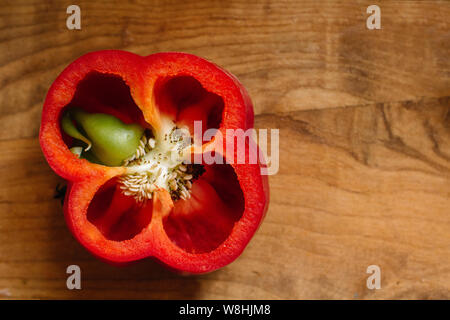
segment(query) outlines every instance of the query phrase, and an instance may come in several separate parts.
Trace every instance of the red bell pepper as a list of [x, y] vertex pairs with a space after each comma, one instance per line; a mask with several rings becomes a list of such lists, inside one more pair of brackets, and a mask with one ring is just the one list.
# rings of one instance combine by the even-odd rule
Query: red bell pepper
[[[43, 108], [40, 132], [40, 144], [48, 163], [56, 173], [69, 181], [64, 203], [65, 218], [72, 233], [85, 248], [101, 259], [114, 264], [123, 264], [151, 256], [175, 270], [193, 273], [209, 272], [229, 264], [240, 255], [261, 223], [268, 206], [269, 197], [267, 176], [261, 175], [261, 164], [237, 163], [189, 165], [178, 162], [174, 168], [170, 167], [156, 150], [176, 150], [167, 140], [175, 128], [185, 127], [184, 134], [192, 135], [194, 120], [202, 120], [203, 130], [216, 127], [226, 137], [226, 129], [248, 129], [253, 127], [254, 116], [252, 103], [245, 89], [234, 76], [212, 63], [193, 55], [182, 53], [159, 53], [144, 57], [122, 51], [108, 50], [86, 54], [69, 65], [58, 77], [49, 89]], [[129, 153], [127, 143], [114, 145], [115, 125], [134, 143], [140, 143], [135, 154], [121, 163], [123, 157], [115, 155]], [[225, 158], [227, 146], [224, 142], [218, 149], [218, 143], [213, 140], [201, 147], [200, 152], [210, 155], [221, 152]], [[147, 161], [156, 161], [151, 172], [141, 171], [150, 168]], [[187, 148], [190, 158], [196, 151], [192, 148]], [[142, 182], [142, 174], [153, 183]], [[102, 139], [113, 139], [104, 144]]]

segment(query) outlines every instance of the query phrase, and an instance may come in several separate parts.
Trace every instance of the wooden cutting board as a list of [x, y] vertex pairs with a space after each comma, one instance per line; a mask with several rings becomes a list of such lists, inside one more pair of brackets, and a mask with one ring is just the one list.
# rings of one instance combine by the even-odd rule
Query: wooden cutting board
[[[0, 295], [4, 298], [117, 298], [302, 299], [402, 299], [409, 298], [450, 299], [450, 132], [450, 3], [446, 1], [381, 1], [381, 30], [366, 29], [368, 1], [75, 1], [81, 8], [81, 30], [67, 30], [66, 23], [68, 1], [19, 0], [0, 2]], [[60, 202], [53, 198], [56, 185], [62, 182], [49, 168], [40, 150], [37, 137], [43, 100], [51, 83], [67, 64], [86, 52], [107, 48], [128, 50], [143, 55], [161, 51], [185, 51], [208, 58], [235, 74], [248, 89], [255, 105], [257, 128], [280, 128], [279, 173], [270, 177], [271, 201], [265, 221], [241, 257], [223, 270], [200, 276], [180, 276], [167, 271], [152, 261], [143, 261], [125, 268], [112, 267], [94, 259], [72, 237], [65, 225]], [[72, 264], [80, 265], [82, 272], [82, 290], [66, 290], [66, 267]], [[368, 290], [366, 269], [375, 264], [381, 269], [381, 289]]]

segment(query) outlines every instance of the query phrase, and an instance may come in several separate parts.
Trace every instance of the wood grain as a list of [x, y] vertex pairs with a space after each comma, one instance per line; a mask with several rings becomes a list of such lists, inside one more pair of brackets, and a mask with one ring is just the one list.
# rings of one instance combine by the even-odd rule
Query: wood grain
[[[446, 1], [381, 1], [382, 30], [368, 31], [365, 26], [367, 1], [77, 1], [82, 11], [82, 31], [68, 31], [65, 26], [67, 1], [10, 1], [0, 0], [0, 163], [0, 296], [7, 298], [112, 298], [307, 299], [312, 298], [355, 299], [413, 298], [450, 299], [450, 50], [450, 3]], [[125, 269], [108, 266], [92, 258], [71, 236], [65, 225], [59, 201], [53, 198], [56, 185], [62, 182], [45, 163], [37, 139], [41, 108], [48, 87], [66, 65], [85, 52], [107, 48], [124, 49], [144, 55], [159, 51], [186, 51], [211, 59], [237, 75], [247, 87], [255, 103], [256, 126], [262, 128], [280, 128], [280, 171], [270, 178], [271, 204], [265, 221], [245, 252], [236, 262], [217, 272], [200, 276], [180, 276], [167, 271], [152, 261], [141, 261]], [[67, 291], [65, 268], [76, 263], [82, 268], [82, 290]], [[382, 290], [366, 289], [366, 267], [372, 264], [380, 265], [382, 275]]]

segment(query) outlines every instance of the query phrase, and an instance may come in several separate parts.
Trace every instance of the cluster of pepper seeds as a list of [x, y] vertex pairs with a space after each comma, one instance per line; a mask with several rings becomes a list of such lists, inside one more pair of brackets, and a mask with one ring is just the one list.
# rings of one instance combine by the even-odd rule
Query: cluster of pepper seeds
[[184, 200], [189, 199], [191, 196], [190, 191], [192, 187], [192, 183], [202, 175], [205, 170], [202, 165], [194, 164], [180, 164], [175, 171], [176, 177], [169, 182], [170, 193], [173, 200], [183, 199]]
[[[134, 197], [135, 201], [142, 202], [151, 199], [155, 190], [159, 188], [158, 181], [167, 181], [167, 188], [174, 202], [179, 199], [187, 200], [191, 197], [190, 192], [193, 181], [197, 179], [204, 171], [203, 165], [182, 163], [171, 169], [163, 171], [160, 165], [163, 159], [167, 161], [167, 156], [157, 152], [153, 158], [156, 162], [151, 165], [148, 170], [125, 175], [119, 178], [120, 187], [125, 195]], [[123, 166], [136, 166], [148, 164], [148, 160], [145, 156], [149, 154], [155, 147], [156, 141], [149, 132], [146, 132], [141, 139], [140, 143], [135, 153], [123, 162]], [[166, 134], [164, 139], [168, 140], [172, 143], [181, 141], [179, 137], [175, 137], [171, 134], [175, 131], [173, 129], [169, 135]], [[174, 147], [173, 152], [180, 152], [180, 145]]]
[[124, 160], [123, 163], [124, 166], [128, 166], [131, 163], [139, 164], [142, 157], [155, 147], [156, 141], [153, 137], [147, 137], [148, 133], [146, 132], [145, 132], [142, 137], [140, 141], [139, 145], [135, 153], [130, 157]]

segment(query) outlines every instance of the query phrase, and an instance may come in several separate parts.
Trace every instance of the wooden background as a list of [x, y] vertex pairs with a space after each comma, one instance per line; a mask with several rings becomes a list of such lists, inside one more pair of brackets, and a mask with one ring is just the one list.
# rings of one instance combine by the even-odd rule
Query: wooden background
[[[450, 3], [446, 1], [376, 1], [381, 8], [382, 29], [370, 31], [365, 26], [367, 1], [300, 1], [296, 0], [232, 1], [108, 1], [0, 0], [0, 295], [4, 298], [154, 298], [361, 299], [405, 298], [450, 299]], [[200, 276], [180, 276], [167, 271], [152, 261], [144, 261], [125, 268], [112, 267], [94, 259], [74, 240], [65, 225], [59, 201], [53, 199], [55, 186], [61, 181], [48, 167], [38, 145], [38, 130], [43, 99], [51, 83], [67, 64], [84, 53], [105, 48], [124, 49], [143, 55], [161, 51], [185, 51], [208, 58], [237, 75], [248, 89], [255, 105], [257, 128], [280, 128], [280, 169], [278, 174], [270, 177], [271, 201], [267, 217], [245, 252], [237, 261], [217, 272]], [[82, 31], [68, 31], [65, 25], [67, 5], [79, 4], [82, 11]], [[69, 264], [78, 264], [82, 270], [82, 290], [67, 291], [65, 270]], [[381, 290], [366, 289], [366, 268], [373, 263], [381, 267]]]

